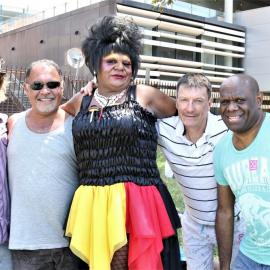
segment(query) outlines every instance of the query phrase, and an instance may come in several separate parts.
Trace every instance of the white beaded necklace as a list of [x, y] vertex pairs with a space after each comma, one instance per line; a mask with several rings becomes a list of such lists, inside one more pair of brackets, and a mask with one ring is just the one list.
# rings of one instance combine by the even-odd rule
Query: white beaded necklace
[[118, 104], [117, 101], [121, 99], [126, 93], [127, 89], [122, 90], [121, 92], [115, 95], [109, 96], [108, 97], [104, 96], [99, 93], [99, 89], [96, 89], [94, 93], [94, 95], [95, 99], [102, 108], [107, 107], [105, 106], [110, 106]]

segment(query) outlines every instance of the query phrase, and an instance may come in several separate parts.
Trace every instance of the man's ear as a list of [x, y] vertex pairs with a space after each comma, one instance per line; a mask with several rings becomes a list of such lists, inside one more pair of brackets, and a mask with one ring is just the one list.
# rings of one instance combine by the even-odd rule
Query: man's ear
[[23, 89], [24, 93], [28, 96], [29, 92], [29, 90], [26, 83], [23, 84]]
[[256, 100], [259, 108], [260, 107], [261, 108], [263, 101], [263, 94], [264, 93], [260, 92], [256, 95]]
[[60, 88], [61, 86], [62, 92], [63, 94], [64, 92], [64, 86], [65, 84], [63, 79], [61, 82]]
[[177, 97], [176, 98], [176, 105], [175, 103], [177, 111], [179, 110], [178, 106]]
[[213, 99], [211, 97], [208, 101], [209, 106], [209, 110], [211, 108], [213, 101]]

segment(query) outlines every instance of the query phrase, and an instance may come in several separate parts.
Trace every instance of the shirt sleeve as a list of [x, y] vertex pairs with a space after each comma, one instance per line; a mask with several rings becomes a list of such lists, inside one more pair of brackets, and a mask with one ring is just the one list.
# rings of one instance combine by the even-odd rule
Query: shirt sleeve
[[226, 145], [224, 140], [222, 139], [216, 146], [214, 150], [213, 158], [214, 164], [214, 169], [215, 179], [218, 184], [226, 186], [228, 183], [224, 175], [224, 152], [225, 146], [223, 145]]
[[159, 136], [160, 130], [161, 120], [159, 119], [158, 118], [155, 124], [156, 129], [158, 133]]
[[2, 135], [6, 133], [7, 131], [7, 115], [0, 113], [0, 135]]

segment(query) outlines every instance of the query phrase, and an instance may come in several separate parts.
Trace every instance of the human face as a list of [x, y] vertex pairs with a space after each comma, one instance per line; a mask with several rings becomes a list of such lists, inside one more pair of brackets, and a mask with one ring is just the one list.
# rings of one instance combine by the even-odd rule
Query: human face
[[176, 108], [177, 106], [179, 116], [184, 124], [186, 130], [204, 130], [206, 126], [207, 121], [208, 113], [210, 109], [210, 102], [208, 98], [207, 89], [206, 87], [189, 87], [186, 85], [180, 85], [178, 91], [178, 95], [176, 103]]
[[119, 92], [127, 88], [130, 83], [132, 74], [132, 69], [130, 57], [126, 55], [119, 53], [112, 53], [102, 58], [100, 69], [98, 74], [97, 74], [99, 90], [105, 94], [111, 92]]
[[[25, 90], [30, 102], [32, 106], [32, 110], [40, 114], [46, 114], [44, 115], [50, 114], [56, 112], [61, 102], [63, 93], [62, 80], [56, 69], [52, 66], [49, 66], [43, 63], [41, 63], [34, 66], [31, 71], [30, 75], [27, 79], [25, 85]], [[39, 82], [46, 85], [40, 90], [31, 90], [31, 84]], [[52, 81], [57, 82], [61, 82], [60, 86], [50, 90], [46, 84], [47, 83]]]
[[256, 123], [260, 118], [262, 112], [260, 108], [262, 100], [261, 95], [252, 90], [249, 84], [236, 78], [229, 78], [221, 85], [220, 92], [220, 112], [223, 120], [228, 127], [230, 129], [234, 132], [239, 134], [244, 133], [250, 130]]

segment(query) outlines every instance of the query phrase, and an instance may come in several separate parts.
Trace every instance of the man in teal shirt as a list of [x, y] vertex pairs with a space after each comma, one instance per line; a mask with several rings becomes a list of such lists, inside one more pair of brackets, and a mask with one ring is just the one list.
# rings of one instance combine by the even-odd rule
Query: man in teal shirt
[[215, 177], [218, 182], [218, 206], [216, 222], [216, 230], [220, 260], [220, 270], [229, 270], [231, 256], [233, 233], [233, 209], [234, 201], [238, 200], [247, 228], [244, 237], [240, 244], [240, 251], [233, 265], [233, 270], [255, 270], [259, 269], [270, 270], [270, 143], [269, 139], [270, 133], [270, 114], [263, 112], [261, 108], [262, 98], [257, 81], [249, 75], [238, 74], [226, 79], [222, 84], [220, 90], [220, 110], [222, 118], [225, 123], [231, 131], [223, 137], [216, 147], [214, 154]]

